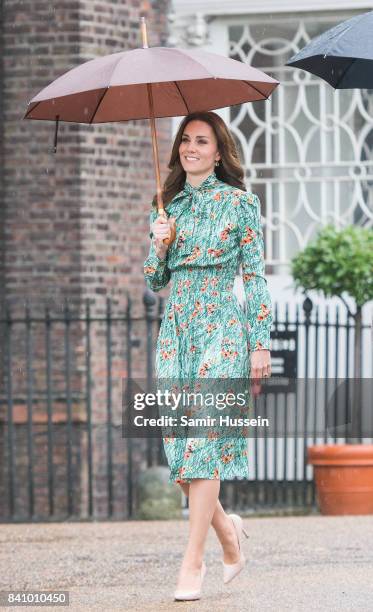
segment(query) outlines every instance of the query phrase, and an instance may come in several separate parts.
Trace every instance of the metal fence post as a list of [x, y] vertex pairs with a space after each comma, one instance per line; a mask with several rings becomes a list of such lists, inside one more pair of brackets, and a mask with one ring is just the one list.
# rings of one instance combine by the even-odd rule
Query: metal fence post
[[309, 355], [309, 348], [310, 344], [309, 339], [309, 334], [311, 322], [311, 315], [313, 307], [313, 303], [308, 296], [303, 303], [303, 309], [305, 316], [305, 382], [304, 403], [303, 442], [303, 504], [306, 506], [308, 485], [307, 480], [307, 442], [308, 438], [307, 425], [308, 403], [308, 393]]
[[[156, 300], [152, 292], [148, 289], [145, 289], [143, 296], [143, 301], [145, 308], [146, 332], [146, 369], [147, 389], [151, 388], [153, 369], [153, 338], [152, 329], [154, 318], [154, 307], [156, 303]], [[150, 436], [147, 440], [147, 464], [149, 468], [153, 465], [153, 440]]]

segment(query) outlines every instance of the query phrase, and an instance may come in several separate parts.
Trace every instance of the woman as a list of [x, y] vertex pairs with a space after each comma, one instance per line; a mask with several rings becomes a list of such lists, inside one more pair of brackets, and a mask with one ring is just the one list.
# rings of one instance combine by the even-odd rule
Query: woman
[[[260, 220], [260, 202], [256, 195], [246, 192], [243, 180], [244, 175], [233, 139], [223, 120], [213, 112], [191, 113], [182, 121], [175, 139], [169, 164], [170, 172], [163, 187], [163, 198], [168, 217], [157, 215], [155, 198], [150, 218], [152, 239], [149, 255], [144, 263], [144, 273], [147, 284], [153, 291], [160, 291], [172, 278], [172, 286], [158, 337], [156, 355], [156, 375], [160, 378], [182, 378], [192, 380], [203, 378], [240, 378], [270, 376], [270, 329], [272, 321], [271, 301], [264, 275], [263, 238]], [[221, 479], [248, 478], [247, 440], [240, 435], [230, 441], [207, 438], [162, 438], [170, 470], [170, 482], [177, 482], [189, 499], [189, 539], [180, 570], [175, 600], [198, 599], [206, 569], [203, 559], [204, 546], [210, 523], [214, 528], [223, 548], [224, 583], [230, 582], [243, 568], [245, 560], [241, 547], [242, 521], [238, 515], [226, 515], [218, 499]], [[239, 261], [243, 268], [243, 280], [247, 302], [247, 320], [233, 292], [234, 279]], [[176, 221], [176, 240], [169, 246], [164, 243]]]

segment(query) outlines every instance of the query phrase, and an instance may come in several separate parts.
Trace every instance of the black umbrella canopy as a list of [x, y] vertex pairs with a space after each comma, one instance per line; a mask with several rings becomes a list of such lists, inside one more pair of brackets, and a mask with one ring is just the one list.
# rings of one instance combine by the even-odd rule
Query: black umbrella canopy
[[365, 88], [373, 88], [373, 11], [362, 15], [358, 15], [328, 30], [314, 39], [288, 61], [286, 65], [291, 66], [305, 70], [325, 80], [336, 89]]

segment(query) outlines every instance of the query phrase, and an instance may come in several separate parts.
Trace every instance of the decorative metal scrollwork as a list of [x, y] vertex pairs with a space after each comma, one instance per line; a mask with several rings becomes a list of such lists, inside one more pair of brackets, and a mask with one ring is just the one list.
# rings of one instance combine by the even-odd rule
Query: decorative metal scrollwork
[[373, 96], [371, 90], [335, 90], [324, 81], [304, 71], [284, 66], [287, 59], [314, 37], [348, 16], [328, 18], [286, 18], [277, 15], [272, 19], [246, 19], [247, 23], [227, 23], [229, 38], [229, 56], [251, 64], [278, 79], [281, 83], [269, 100], [230, 108], [230, 127], [239, 146], [246, 170], [247, 185], [263, 200], [262, 210], [265, 239], [266, 262], [276, 273], [288, 272], [289, 259], [315, 236], [320, 226], [330, 222], [340, 227], [353, 223], [368, 226], [373, 226], [373, 155]]

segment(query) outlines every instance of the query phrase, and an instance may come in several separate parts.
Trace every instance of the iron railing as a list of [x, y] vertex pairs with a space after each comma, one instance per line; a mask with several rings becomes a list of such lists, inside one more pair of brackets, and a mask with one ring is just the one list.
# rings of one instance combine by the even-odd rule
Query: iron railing
[[[154, 349], [164, 307], [164, 300], [147, 291], [144, 295], [144, 313], [135, 316], [130, 298], [123, 312], [113, 312], [113, 302], [108, 298], [104, 312], [94, 313], [88, 301], [84, 304], [84, 312], [73, 312], [67, 302], [61, 312], [52, 314], [49, 307], [35, 317], [27, 304], [24, 312], [14, 314], [7, 305], [0, 319], [1, 352], [0, 357], [0, 519], [5, 521], [118, 518], [136, 517], [138, 477], [147, 467], [166, 464], [162, 440], [155, 438], [126, 438], [122, 436], [122, 405], [124, 381], [140, 378], [150, 383], [154, 373]], [[300, 411], [295, 391], [288, 387], [286, 391], [277, 390], [271, 400], [281, 425], [271, 438], [254, 436], [248, 440], [250, 480], [222, 482], [221, 494], [223, 502], [236, 509], [259, 512], [274, 509], [311, 511], [316, 508], [312, 469], [306, 462], [307, 446], [317, 441], [345, 441], [337, 426], [334, 436], [330, 436], [331, 427], [321, 432], [316, 423], [320, 407], [317, 393], [305, 394]], [[352, 377], [354, 324], [347, 312], [325, 306], [323, 313], [307, 298], [302, 305], [275, 304], [272, 336], [272, 376], [304, 381], [314, 389], [324, 379], [348, 379]], [[295, 423], [295, 436], [289, 436], [282, 426], [292, 411], [292, 417], [303, 419], [303, 423]], [[371, 347], [371, 326], [363, 324], [363, 346]], [[363, 377], [372, 378], [372, 360], [366, 354]]]

